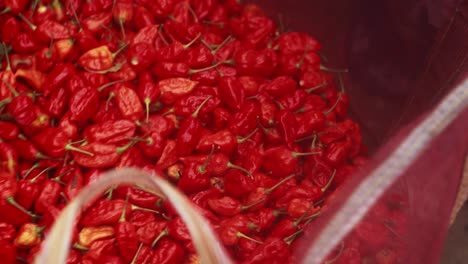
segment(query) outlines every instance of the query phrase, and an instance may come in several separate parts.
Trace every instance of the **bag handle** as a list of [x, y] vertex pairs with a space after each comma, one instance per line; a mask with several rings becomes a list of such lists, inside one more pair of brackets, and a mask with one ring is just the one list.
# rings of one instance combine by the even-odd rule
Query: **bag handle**
[[215, 264], [219, 263], [228, 264], [232, 263], [224, 248], [220, 243], [211, 227], [206, 219], [197, 212], [185, 196], [173, 187], [165, 180], [157, 175], [151, 174], [138, 169], [130, 168], [122, 168], [107, 172], [96, 181], [85, 187], [76, 198], [71, 201], [64, 209], [56, 220], [35, 260], [34, 264], [61, 264], [65, 263], [70, 248], [73, 228], [75, 224], [75, 219], [80, 212], [84, 205], [89, 204], [96, 197], [112, 186], [123, 184], [127, 184], [138, 185], [151, 191], [162, 193], [171, 203], [182, 219], [186, 224], [202, 263], [211, 264]]

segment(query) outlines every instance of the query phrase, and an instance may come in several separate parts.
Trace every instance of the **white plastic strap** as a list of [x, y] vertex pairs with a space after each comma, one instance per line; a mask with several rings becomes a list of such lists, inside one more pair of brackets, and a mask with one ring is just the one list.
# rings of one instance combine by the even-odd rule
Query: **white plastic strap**
[[55, 222], [34, 262], [36, 264], [61, 264], [65, 263], [70, 247], [73, 227], [75, 224], [77, 216], [85, 205], [89, 204], [96, 197], [113, 186], [121, 184], [128, 184], [141, 186], [151, 191], [162, 193], [171, 203], [186, 224], [202, 263], [211, 264], [231, 264], [232, 262], [205, 218], [199, 214], [185, 197], [185, 196], [160, 177], [155, 175], [151, 175], [138, 169], [123, 168], [105, 173], [95, 182], [85, 187], [78, 196], [67, 205]]

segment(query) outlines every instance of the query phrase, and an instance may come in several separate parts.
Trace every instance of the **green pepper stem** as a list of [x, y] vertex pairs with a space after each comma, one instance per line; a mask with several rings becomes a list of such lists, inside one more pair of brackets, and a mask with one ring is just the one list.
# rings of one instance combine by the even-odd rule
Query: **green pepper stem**
[[127, 207], [129, 198], [129, 194], [127, 193], [125, 201], [124, 207], [122, 211], [121, 215], [119, 219], [119, 223], [127, 222], [126, 221], [126, 216], [125, 216], [127, 211]]
[[272, 192], [277, 188], [289, 180], [295, 177], [297, 175], [293, 174], [283, 179], [277, 183], [273, 186], [265, 190], [266, 195], [267, 194], [271, 194], [271, 192]]
[[305, 90], [306, 93], [308, 94], [312, 93], [312, 92], [317, 90], [328, 85], [329, 84], [325, 82], [325, 83], [320, 84], [316, 86], [306, 89]]
[[186, 2], [184, 3], [185, 5], [188, 9], [192, 16], [193, 16], [195, 23], [198, 23], [199, 21], [199, 20], [197, 15], [191, 6]]
[[[103, 24], [100, 24], [100, 26], [106, 30], [112, 37], [113, 38], [118, 42], [120, 47], [123, 47], [125, 44], [125, 42], [121, 40], [121, 39], [117, 37], [115, 33], [111, 30], [111, 28]], [[112, 56], [113, 58], [115, 57], [113, 56]]]
[[35, 31], [37, 28], [37, 26], [35, 25], [28, 19], [23, 15], [20, 13], [17, 15], [33, 30], [31, 31]]
[[207, 172], [206, 168], [211, 160], [214, 153], [214, 150], [215, 148], [213, 144], [211, 147], [211, 150], [207, 158], [202, 165], [197, 168], [199, 172], [199, 173], [203, 174]]
[[246, 174], [251, 178], [253, 178], [253, 176], [251, 172], [244, 168], [240, 166], [234, 164], [230, 162], [228, 162], [227, 165], [228, 168], [239, 170], [245, 173]]
[[244, 141], [248, 140], [258, 131], [258, 127], [254, 130], [248, 135], [244, 137], [237, 137], [237, 141], [239, 144], [244, 142]]
[[149, 115], [150, 109], [151, 99], [149, 98], [145, 98], [144, 100], [146, 115], [146, 117], [145, 120], [147, 124], [149, 121]]
[[170, 44], [169, 43], [162, 33], [161, 33], [164, 27], [164, 24], [161, 24], [159, 28], [158, 27], [158, 31], [157, 33], [160, 38], [166, 46]]
[[122, 62], [122, 63], [115, 64], [114, 66], [106, 70], [93, 70], [86, 68], [86, 71], [93, 73], [100, 74], [106, 74], [112, 72], [118, 72], [126, 62]]
[[69, 5], [72, 11], [74, 19], [75, 19], [80, 29], [81, 32], [82, 30], [82, 26], [80, 22], [76, 13], [75, 7], [73, 5], [71, 1], [69, 4]]
[[126, 151], [140, 141], [141, 140], [131, 140], [128, 144], [121, 147], [117, 147], [116, 150], [116, 152], [120, 155]]
[[214, 55], [216, 55], [219, 50], [226, 45], [231, 42], [233, 38], [232, 37], [230, 34], [223, 42], [216, 47], [217, 48], [212, 51], [213, 56]]
[[104, 89], [109, 87], [115, 84], [119, 83], [126, 82], [126, 80], [115, 80], [117, 81], [113, 81], [105, 84], [101, 86], [97, 89], [99, 91], [97, 92], [102, 92]]
[[89, 156], [94, 157], [95, 154], [91, 152], [83, 150], [73, 146], [70, 143], [65, 146], [65, 150], [72, 151], [84, 154]]
[[236, 235], [238, 238], [242, 238], [246, 239], [255, 243], [262, 244], [263, 244], [263, 242], [252, 238], [238, 231], [236, 234]]
[[82, 251], [87, 251], [90, 249], [85, 247], [77, 243], [75, 243], [72, 247], [75, 249]]
[[307, 53], [309, 49], [309, 44], [307, 44], [304, 50], [304, 52], [301, 57], [299, 61], [295, 64], [295, 68], [299, 70], [302, 65], [306, 57]]
[[317, 155], [322, 153], [320, 152], [306, 152], [302, 153], [296, 152], [291, 152], [292, 156], [296, 158], [299, 157], [304, 156]]
[[34, 183], [39, 177], [51, 169], [52, 168], [45, 168], [45, 169], [40, 172], [40, 173], [30, 180], [30, 182]]
[[3, 78], [2, 81], [7, 87], [13, 95], [15, 97], [17, 97], [19, 94], [14, 88], [11, 84], [7, 83]]
[[190, 69], [189, 71], [189, 75], [190, 75], [201, 72], [209, 70], [215, 68], [219, 67], [218, 66], [227, 63], [224, 61], [222, 62], [218, 62], [210, 66], [204, 68], [198, 69]]
[[326, 185], [322, 188], [321, 189], [322, 193], [326, 192], [330, 186], [333, 181], [337, 171], [335, 168], [329, 180]]
[[134, 256], [130, 264], [136, 264], [136, 259], [137, 261], [138, 256], [141, 251], [143, 244], [144, 243], [140, 243], [140, 244], [137, 251]]
[[26, 179], [33, 170], [40, 167], [40, 164], [39, 163], [35, 163], [34, 165], [29, 168], [23, 176], [23, 179]]
[[286, 244], [291, 245], [291, 244], [297, 237], [298, 236], [304, 232], [304, 231], [305, 230], [301, 229], [299, 230], [287, 237], [282, 240], [284, 240]]
[[11, 103], [12, 99], [9, 97], [7, 98], [6, 98], [2, 100], [0, 100], [0, 108], [4, 107], [3, 106], [8, 104]]
[[32, 218], [33, 219], [37, 219], [39, 216], [29, 211], [19, 204], [16, 201], [13, 196], [6, 198], [7, 203], [15, 207]]
[[194, 118], [197, 118], [199, 114], [199, 113], [203, 107], [212, 97], [210, 94], [198, 107], [195, 111], [191, 116]]
[[195, 38], [188, 43], [184, 45], [183, 44], [183, 49], [185, 50], [189, 48], [201, 37], [201, 33], [199, 33]]
[[115, 93], [114, 92], [110, 92], [108, 98], [106, 99], [105, 110], [108, 111], [109, 105], [112, 99], [115, 95]]
[[259, 199], [259, 200], [252, 203], [248, 205], [245, 205], [241, 206], [241, 211], [245, 211], [265, 201], [267, 199], [263, 198], [261, 199]]
[[126, 35], [124, 27], [124, 19], [120, 18], [118, 20], [121, 32], [122, 32], [122, 37], [124, 43], [126, 40]]
[[320, 213], [320, 211], [317, 213], [307, 217], [307, 215], [314, 207], [314, 203], [310, 203], [308, 208], [302, 215], [302, 216], [297, 219], [296, 220], [294, 223], [295, 226], [298, 226], [301, 222], [307, 218], [318, 216]]
[[331, 113], [337, 106], [339, 102], [341, 99], [342, 94], [340, 92], [337, 99], [331, 108], [324, 112], [325, 115], [327, 115]]
[[131, 205], [132, 210], [136, 210], [149, 212], [157, 214], [161, 214], [161, 212], [159, 212], [159, 211], [146, 208], [143, 208], [135, 205]]
[[40, 152], [39, 152], [36, 154], [36, 158], [39, 159], [53, 159], [44, 154]]
[[320, 70], [334, 73], [346, 73], [350, 71], [347, 69], [341, 69], [329, 68], [325, 66], [321, 65], [320, 66]]
[[5, 70], [7, 71], [11, 71], [11, 67], [8, 51], [6, 44], [2, 42], [2, 47], [5, 53], [6, 60], [7, 62], [7, 68]]
[[11, 8], [10, 7], [6, 7], [5, 9], [0, 12], [0, 15], [2, 15], [11, 11]]
[[121, 46], [116, 52], [112, 53], [112, 58], [114, 58], [126, 48], [126, 47], [130, 44], [126, 43], [122, 45]]
[[153, 249], [158, 242], [160, 240], [165, 236], [168, 235], [169, 231], [168, 228], [165, 228], [155, 239], [152, 243], [151, 246]]

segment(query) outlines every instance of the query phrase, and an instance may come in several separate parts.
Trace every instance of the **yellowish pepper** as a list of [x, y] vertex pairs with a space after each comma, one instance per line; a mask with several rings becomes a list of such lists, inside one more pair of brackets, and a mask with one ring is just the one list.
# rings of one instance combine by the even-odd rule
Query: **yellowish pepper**
[[42, 232], [44, 228], [32, 223], [26, 223], [20, 228], [14, 241], [14, 245], [19, 248], [29, 248], [33, 247], [37, 245], [41, 242], [42, 238]]
[[113, 237], [115, 233], [114, 228], [111, 226], [98, 226], [96, 227], [86, 227], [81, 230], [78, 236], [78, 245], [81, 247], [85, 248], [89, 248], [94, 241]]

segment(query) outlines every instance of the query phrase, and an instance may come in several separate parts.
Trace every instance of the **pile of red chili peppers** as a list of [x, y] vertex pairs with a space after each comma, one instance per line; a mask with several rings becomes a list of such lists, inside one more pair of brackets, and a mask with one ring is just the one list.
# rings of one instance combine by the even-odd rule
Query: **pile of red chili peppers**
[[[299, 238], [321, 213], [329, 195], [366, 161], [359, 126], [347, 117], [348, 98], [339, 84], [339, 74], [321, 64], [320, 43], [304, 33], [284, 32], [256, 5], [241, 5], [238, 0], [2, 0], [0, 4], [0, 80], [0, 263], [31, 263], [58, 214], [86, 185], [94, 181], [106, 170], [121, 167], [137, 167], [164, 176], [188, 196], [210, 222], [233, 258], [240, 263], [297, 263], [292, 253]], [[74, 243], [67, 264], [200, 263], [185, 225], [165, 199], [138, 186], [115, 186], [83, 212], [75, 231]], [[327, 263], [360, 263], [359, 239], [342, 247]], [[357, 232], [361, 240], [384, 245], [388, 230], [370, 221]], [[366, 253], [377, 263], [393, 263], [395, 253], [377, 246]]]

